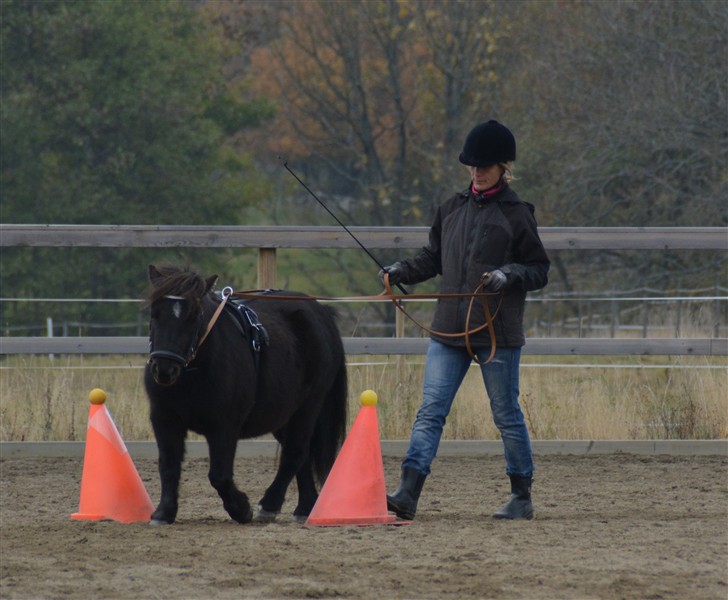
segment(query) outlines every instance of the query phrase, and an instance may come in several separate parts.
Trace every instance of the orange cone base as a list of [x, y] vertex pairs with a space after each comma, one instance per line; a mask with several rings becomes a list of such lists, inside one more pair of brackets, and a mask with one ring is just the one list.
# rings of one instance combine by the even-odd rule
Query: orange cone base
[[314, 526], [364, 526], [378, 524], [407, 525], [412, 522], [400, 520], [395, 516], [391, 515], [386, 516], [366, 517], [344, 517], [320, 518], [308, 519], [305, 525]]
[[82, 520], [114, 520], [104, 515], [100, 515], [80, 513], [75, 513], [71, 515], [71, 519]]

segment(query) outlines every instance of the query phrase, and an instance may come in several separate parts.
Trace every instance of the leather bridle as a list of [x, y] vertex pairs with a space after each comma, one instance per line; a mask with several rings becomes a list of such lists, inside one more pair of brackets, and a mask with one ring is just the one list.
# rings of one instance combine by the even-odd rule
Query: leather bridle
[[[185, 368], [194, 360], [199, 350], [217, 321], [228, 300], [233, 293], [232, 287], [225, 287], [221, 293], [221, 300], [207, 325], [205, 331], [200, 335], [202, 328], [201, 319], [198, 323], [198, 328], [189, 349], [188, 356], [186, 357], [169, 350], [155, 350], [151, 348], [152, 341], [150, 337], [150, 351], [148, 361], [150, 362], [156, 358], [162, 358], [174, 361], [180, 363]], [[168, 295], [163, 298], [170, 300], [184, 300], [181, 297]]]

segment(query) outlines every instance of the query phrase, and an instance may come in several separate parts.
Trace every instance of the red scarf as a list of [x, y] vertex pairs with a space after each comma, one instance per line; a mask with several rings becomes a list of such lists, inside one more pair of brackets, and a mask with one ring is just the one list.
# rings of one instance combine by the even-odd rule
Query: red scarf
[[471, 182], [471, 191], [477, 201], [484, 201], [497, 194], [503, 190], [506, 186], [505, 182], [501, 179], [496, 185], [486, 190], [481, 192], [475, 189], [474, 185]]

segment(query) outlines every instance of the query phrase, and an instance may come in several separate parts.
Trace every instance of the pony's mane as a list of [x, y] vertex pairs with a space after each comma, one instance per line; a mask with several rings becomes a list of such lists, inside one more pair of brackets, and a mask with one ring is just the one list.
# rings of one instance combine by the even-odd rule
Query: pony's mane
[[188, 265], [182, 268], [168, 264], [155, 265], [156, 269], [162, 276], [153, 281], [147, 293], [145, 304], [150, 304], [167, 295], [179, 296], [188, 299], [199, 299], [204, 295], [207, 289], [207, 284], [204, 278], [198, 273], [191, 270]]

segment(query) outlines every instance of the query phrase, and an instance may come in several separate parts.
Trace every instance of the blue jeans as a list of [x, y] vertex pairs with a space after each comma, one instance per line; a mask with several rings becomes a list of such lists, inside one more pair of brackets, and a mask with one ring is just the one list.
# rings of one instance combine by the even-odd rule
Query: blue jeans
[[[413, 468], [425, 474], [430, 474], [430, 466], [435, 457], [445, 423], [455, 396], [471, 364], [472, 360], [466, 349], [443, 344], [433, 339], [429, 343], [424, 374], [423, 400], [413, 425], [409, 448], [401, 466]], [[519, 390], [519, 376], [520, 348], [498, 348], [491, 362], [481, 367], [482, 376], [489, 399], [494, 423], [500, 432], [504, 447], [507, 474], [531, 477], [534, 470], [529, 434], [518, 402]], [[477, 353], [479, 360], [485, 360], [491, 350], [484, 348]]]

